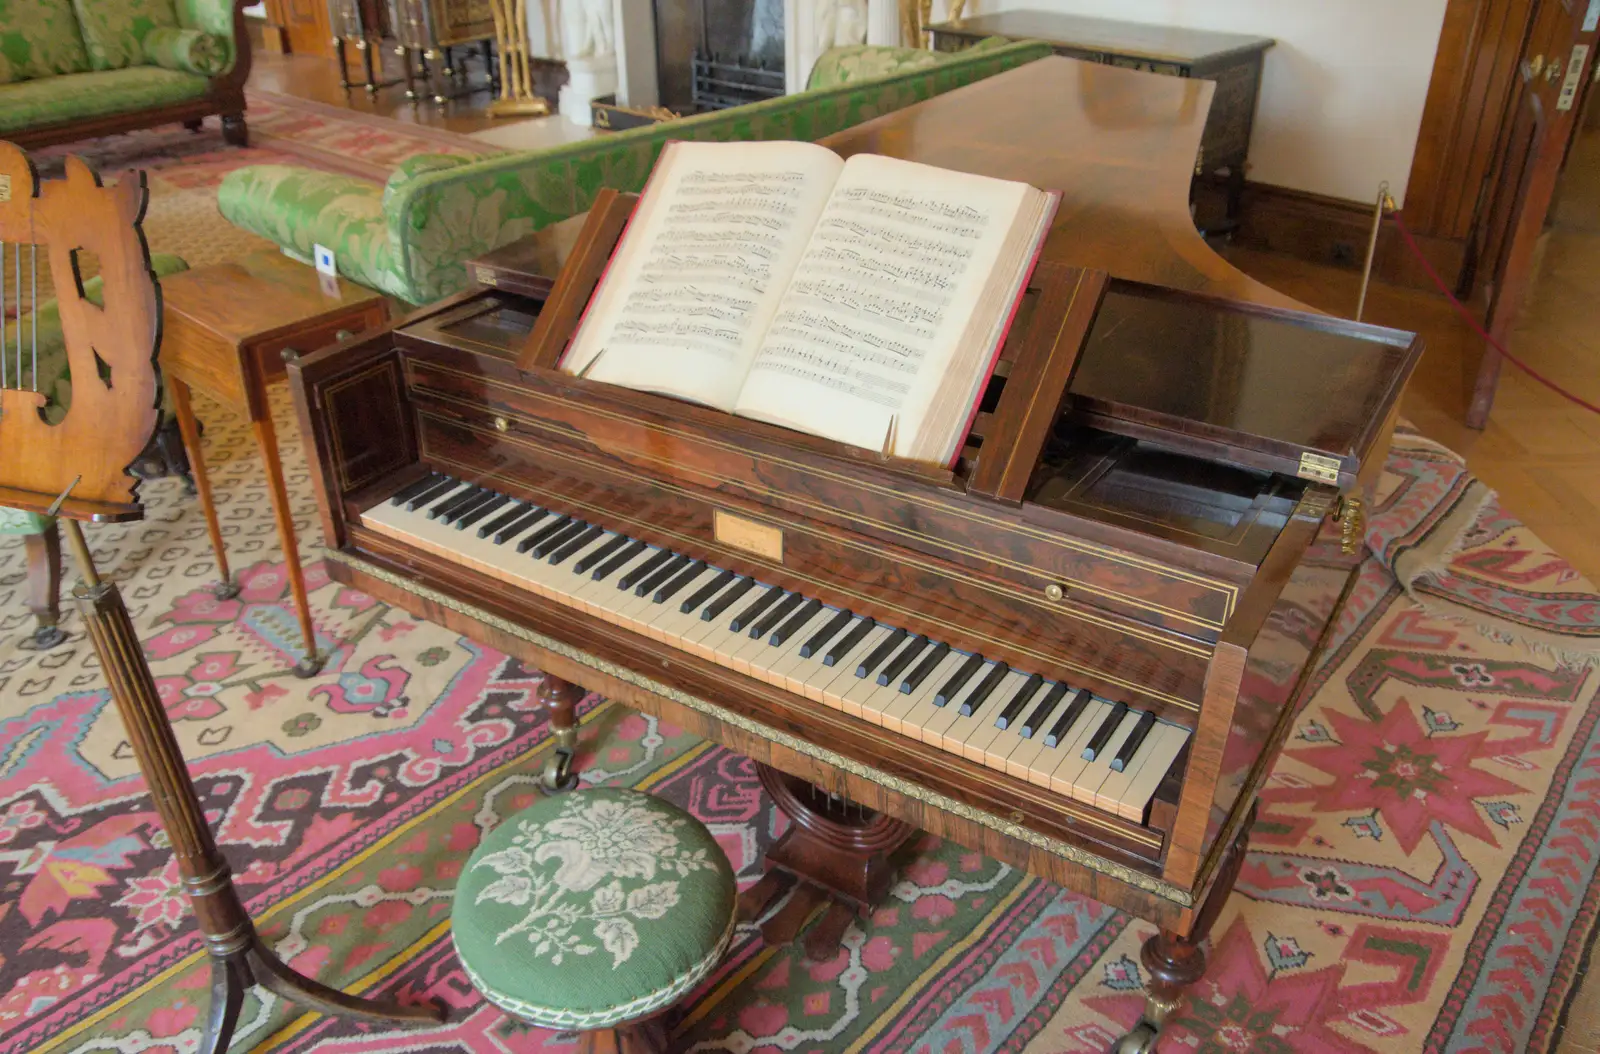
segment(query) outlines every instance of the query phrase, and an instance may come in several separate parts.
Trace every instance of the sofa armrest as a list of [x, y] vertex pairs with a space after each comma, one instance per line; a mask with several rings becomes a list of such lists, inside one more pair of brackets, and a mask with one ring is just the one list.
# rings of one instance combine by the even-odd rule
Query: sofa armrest
[[225, 177], [218, 190], [218, 209], [234, 225], [262, 236], [302, 259], [313, 260], [317, 244], [333, 250], [340, 274], [359, 284], [409, 300], [408, 291], [397, 272], [384, 211], [384, 188], [354, 177], [284, 165], [257, 165], [238, 169]]
[[408, 290], [385, 289], [414, 303], [429, 302], [467, 287], [465, 261], [589, 209], [598, 190], [641, 191], [662, 146], [672, 139], [708, 141], [791, 139], [815, 140], [902, 107], [1051, 54], [1047, 44], [1023, 42], [949, 57], [933, 64], [734, 108], [659, 123], [529, 153], [499, 155], [413, 175], [385, 190], [385, 203], [396, 274]]

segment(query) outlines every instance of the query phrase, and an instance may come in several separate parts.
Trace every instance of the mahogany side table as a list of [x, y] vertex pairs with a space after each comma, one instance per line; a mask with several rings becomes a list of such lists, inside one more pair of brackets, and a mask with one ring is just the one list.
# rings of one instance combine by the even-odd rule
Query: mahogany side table
[[163, 329], [159, 360], [191, 465], [221, 577], [215, 593], [221, 598], [235, 597], [240, 589], [230, 573], [190, 401], [190, 388], [198, 389], [249, 420], [264, 463], [274, 515], [304, 642], [304, 656], [294, 671], [300, 678], [315, 675], [326, 658], [318, 655], [266, 385], [284, 376], [284, 356], [314, 349], [356, 333], [383, 325], [389, 317], [384, 296], [340, 279], [325, 278], [310, 267], [271, 249], [215, 266], [194, 269], [162, 279]]

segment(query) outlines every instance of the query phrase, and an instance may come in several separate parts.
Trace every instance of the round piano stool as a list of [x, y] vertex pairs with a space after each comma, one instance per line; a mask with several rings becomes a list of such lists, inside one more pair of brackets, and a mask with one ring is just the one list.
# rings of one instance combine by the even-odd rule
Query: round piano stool
[[579, 1051], [589, 1054], [664, 1054], [669, 1048], [663, 1015], [711, 974], [721, 960], [734, 931], [737, 886], [726, 856], [703, 824], [673, 804], [630, 789], [596, 788], [544, 799], [505, 820], [485, 837], [468, 861], [454, 895], [452, 939], [469, 980], [485, 999], [524, 1023], [541, 1028], [580, 1033]]

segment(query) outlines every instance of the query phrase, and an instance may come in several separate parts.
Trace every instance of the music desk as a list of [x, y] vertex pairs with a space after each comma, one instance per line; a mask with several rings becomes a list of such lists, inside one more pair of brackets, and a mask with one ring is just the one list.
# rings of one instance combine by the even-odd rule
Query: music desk
[[340, 279], [328, 279], [328, 290], [315, 269], [269, 249], [224, 264], [178, 273], [162, 280], [163, 328], [159, 360], [192, 467], [221, 577], [216, 594], [225, 599], [237, 595], [239, 586], [232, 581], [189, 396], [195, 388], [249, 420], [264, 463], [274, 515], [304, 643], [304, 657], [294, 672], [307, 678], [319, 670], [324, 658], [318, 655], [266, 385], [283, 378], [285, 354], [311, 351], [347, 336], [381, 326], [389, 319], [384, 296]]

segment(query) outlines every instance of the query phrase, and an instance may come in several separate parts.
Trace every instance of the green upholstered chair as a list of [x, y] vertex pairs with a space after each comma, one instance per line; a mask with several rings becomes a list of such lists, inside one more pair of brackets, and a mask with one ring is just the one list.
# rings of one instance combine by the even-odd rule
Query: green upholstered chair
[[632, 790], [599, 787], [548, 798], [512, 816], [488, 834], [469, 859], [456, 889], [451, 923], [455, 949], [473, 984], [488, 1001], [525, 1023], [542, 1028], [581, 1032], [579, 1052], [622, 1051], [653, 1054], [667, 1051], [663, 1014], [707, 978], [720, 962], [734, 931], [738, 887], [725, 855], [702, 823], [669, 802]]
[[[53, 647], [66, 638], [58, 626], [60, 568], [59, 531], [53, 518], [0, 505], [0, 534], [23, 535], [28, 567], [28, 606], [36, 621], [34, 645], [40, 648]], [[8, 325], [17, 326], [32, 339], [37, 326], [38, 389], [49, 398], [44, 414], [53, 421], [64, 417], [71, 404], [71, 387], [66, 348], [56, 300], [44, 301], [35, 313], [25, 313]], [[150, 263], [157, 278], [189, 268], [183, 258], [169, 254], [152, 254]], [[101, 279], [94, 277], [83, 283], [84, 296], [92, 303], [103, 306]], [[181, 453], [181, 443], [175, 451], [167, 451], [159, 460], [171, 464]], [[140, 475], [166, 474], [144, 467]], [[164, 437], [158, 431], [158, 443]]]

